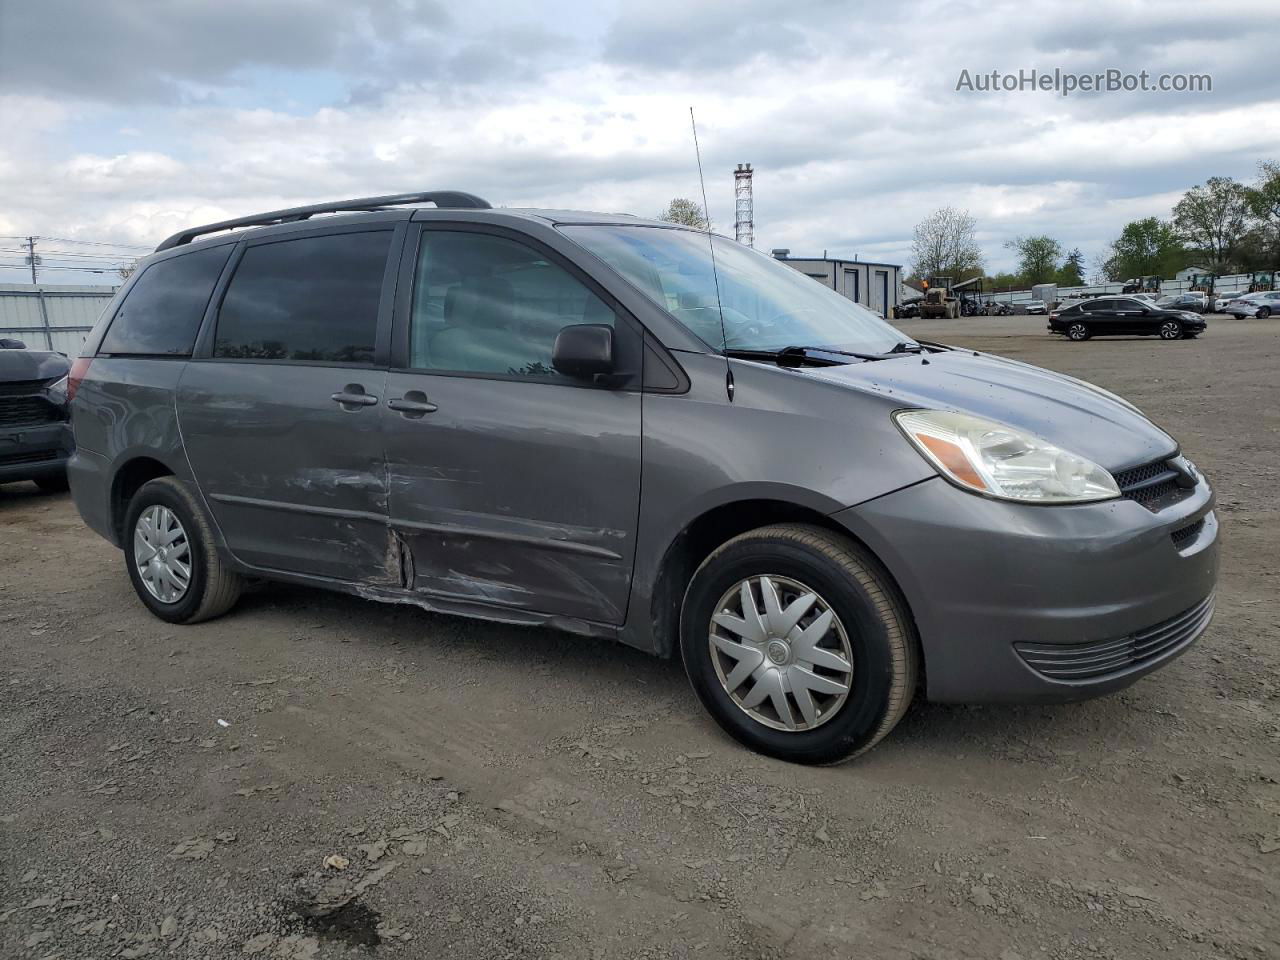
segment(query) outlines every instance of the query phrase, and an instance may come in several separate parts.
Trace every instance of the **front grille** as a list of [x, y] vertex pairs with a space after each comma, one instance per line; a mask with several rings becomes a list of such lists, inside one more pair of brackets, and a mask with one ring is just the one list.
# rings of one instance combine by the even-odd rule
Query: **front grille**
[[0, 455], [0, 466], [7, 466], [33, 464], [56, 460], [60, 453], [54, 449], [49, 451], [28, 452], [4, 455]]
[[1174, 467], [1172, 460], [1161, 460], [1128, 470], [1118, 472], [1113, 475], [1123, 496], [1136, 502], [1154, 512], [1182, 499], [1191, 492], [1191, 488], [1182, 486], [1179, 481], [1183, 475]]
[[30, 426], [58, 422], [63, 419], [61, 411], [42, 397], [34, 396], [0, 396], [0, 427], [13, 427]]
[[38, 394], [52, 381], [48, 380], [26, 380], [24, 381], [10, 381], [0, 383], [0, 397], [7, 396], [20, 396]]
[[1210, 595], [1199, 603], [1174, 617], [1141, 631], [1116, 639], [1073, 644], [1014, 643], [1014, 647], [1026, 663], [1037, 672], [1050, 679], [1071, 682], [1100, 680], [1143, 666], [1172, 655], [1191, 643], [1209, 623], [1214, 611], [1214, 596]]
[[1202, 518], [1193, 523], [1172, 532], [1170, 536], [1175, 548], [1180, 549], [1186, 544], [1196, 538], [1203, 529], [1206, 521]]

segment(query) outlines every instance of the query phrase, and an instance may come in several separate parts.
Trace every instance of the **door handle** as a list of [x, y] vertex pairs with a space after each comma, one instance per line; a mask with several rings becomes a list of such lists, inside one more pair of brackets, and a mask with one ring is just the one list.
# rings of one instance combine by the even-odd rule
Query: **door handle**
[[405, 393], [404, 397], [391, 399], [387, 401], [388, 408], [400, 412], [404, 417], [415, 419], [420, 418], [426, 414], [437, 411], [439, 406], [429, 401], [425, 393], [415, 390], [410, 390]]
[[365, 392], [362, 386], [358, 384], [346, 384], [342, 391], [331, 394], [331, 399], [339, 404], [345, 409], [351, 411], [363, 406], [375, 405], [378, 401], [377, 397]]

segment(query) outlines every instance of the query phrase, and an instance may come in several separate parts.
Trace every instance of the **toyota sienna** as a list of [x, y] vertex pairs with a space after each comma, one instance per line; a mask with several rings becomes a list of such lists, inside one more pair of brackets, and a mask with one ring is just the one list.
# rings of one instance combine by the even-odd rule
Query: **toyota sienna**
[[1069, 701], [1117, 690], [1178, 656], [1204, 631], [1213, 612], [1218, 530], [1211, 487], [1171, 437], [1125, 400], [1082, 381], [995, 356], [909, 338], [867, 310], [778, 261], [710, 233], [621, 215], [493, 208], [472, 194], [438, 192], [370, 198], [278, 211], [186, 230], [164, 241], [123, 286], [88, 338], [68, 380], [76, 448], [68, 468], [74, 499], [87, 525], [121, 548], [138, 598], [162, 620], [187, 624], [228, 612], [247, 578], [289, 581], [437, 611], [605, 637], [660, 656], [680, 656], [701, 702], [728, 733], [751, 748], [796, 762], [833, 762], [869, 749], [895, 726], [916, 692], [936, 701]]

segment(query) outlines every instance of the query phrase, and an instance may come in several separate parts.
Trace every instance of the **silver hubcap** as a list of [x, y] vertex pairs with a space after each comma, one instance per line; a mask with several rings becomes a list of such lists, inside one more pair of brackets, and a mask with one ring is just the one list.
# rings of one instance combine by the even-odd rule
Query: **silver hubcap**
[[142, 512], [135, 526], [134, 537], [134, 557], [139, 576], [148, 592], [162, 603], [175, 603], [181, 600], [188, 590], [191, 574], [190, 546], [184, 529], [174, 512], [162, 505], [153, 505]]
[[1174, 339], [1178, 337], [1180, 328], [1178, 324], [1170, 322], [1165, 324], [1162, 328], [1161, 332], [1163, 337], [1167, 339]]
[[722, 596], [711, 619], [709, 638], [711, 656], [719, 681], [734, 703], [754, 720], [776, 730], [803, 731], [816, 728], [837, 714], [850, 693], [853, 671], [852, 649], [843, 624], [823, 598], [802, 583], [779, 576], [758, 576], [741, 581]]
[[1083, 326], [1075, 325], [1070, 328], [1069, 332], [1072, 339], [1083, 339], [1086, 333], [1086, 329]]

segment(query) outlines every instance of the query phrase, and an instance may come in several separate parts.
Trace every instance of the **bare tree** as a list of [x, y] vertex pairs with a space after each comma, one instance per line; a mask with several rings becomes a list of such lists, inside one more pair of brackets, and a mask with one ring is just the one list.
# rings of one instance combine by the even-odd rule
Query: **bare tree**
[[941, 275], [962, 279], [982, 273], [983, 257], [976, 239], [976, 220], [966, 211], [945, 207], [933, 212], [914, 228], [912, 274], [920, 279]]
[[1187, 191], [1173, 209], [1173, 225], [1185, 243], [1203, 253], [1211, 262], [1205, 266], [1218, 273], [1228, 271], [1237, 248], [1247, 232], [1250, 213], [1250, 199], [1246, 187], [1229, 177], [1211, 177], [1202, 185], [1198, 185]]
[[678, 197], [671, 200], [666, 210], [659, 214], [658, 220], [686, 225], [706, 230], [710, 228], [709, 221], [701, 205], [690, 199]]

